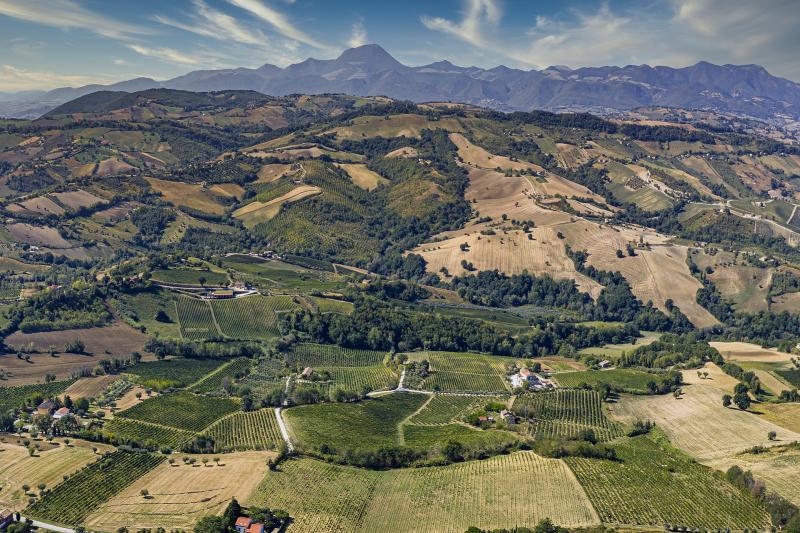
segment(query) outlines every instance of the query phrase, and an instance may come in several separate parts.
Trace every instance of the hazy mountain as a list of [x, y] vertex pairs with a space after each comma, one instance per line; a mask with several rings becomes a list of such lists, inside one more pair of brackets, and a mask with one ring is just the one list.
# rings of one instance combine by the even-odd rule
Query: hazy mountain
[[330, 60], [309, 59], [283, 68], [268, 64], [256, 69], [244, 68], [196, 71], [168, 80], [158, 81], [147, 78], [139, 78], [106, 86], [94, 85], [77, 88], [64, 88], [26, 95], [0, 95], [0, 116], [36, 116], [65, 102], [98, 90], [137, 91], [153, 88], [167, 88], [193, 91], [252, 90], [275, 96], [298, 93], [345, 93], [355, 95], [382, 95], [418, 102], [444, 100], [464, 102], [505, 110], [627, 110], [644, 106], [666, 106], [737, 113], [767, 118], [780, 114], [800, 119], [800, 84], [770, 75], [764, 68], [756, 65], [715, 65], [705, 62], [682, 68], [640, 66], [570, 68], [562, 66], [528, 71], [500, 66], [490, 69], [456, 66], [446, 60], [418, 67], [404, 66], [378, 45], [367, 45], [345, 51], [338, 58]]

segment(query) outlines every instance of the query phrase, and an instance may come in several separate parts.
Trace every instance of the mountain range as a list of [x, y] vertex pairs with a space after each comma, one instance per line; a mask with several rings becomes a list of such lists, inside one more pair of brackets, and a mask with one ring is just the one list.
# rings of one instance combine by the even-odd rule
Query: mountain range
[[489, 69], [456, 66], [447, 60], [416, 67], [403, 65], [378, 45], [372, 44], [346, 50], [337, 59], [325, 60], [310, 59], [282, 68], [268, 63], [260, 67], [194, 71], [172, 79], [159, 81], [148, 78], [137, 78], [109, 85], [91, 85], [75, 88], [0, 94], [0, 116], [23, 118], [37, 117], [70, 100], [101, 90], [133, 92], [153, 88], [167, 88], [193, 91], [252, 90], [271, 95], [341, 93], [362, 96], [380, 95], [417, 102], [448, 101], [467, 103], [505, 111], [528, 111], [534, 109], [557, 111], [623, 111], [645, 106], [662, 106], [732, 113], [766, 119], [780, 116], [800, 120], [800, 83], [773, 76], [759, 65], [719, 65], [703, 62], [684, 68], [642, 65], [572, 68], [561, 66], [554, 66], [539, 70], [523, 70], [500, 66]]

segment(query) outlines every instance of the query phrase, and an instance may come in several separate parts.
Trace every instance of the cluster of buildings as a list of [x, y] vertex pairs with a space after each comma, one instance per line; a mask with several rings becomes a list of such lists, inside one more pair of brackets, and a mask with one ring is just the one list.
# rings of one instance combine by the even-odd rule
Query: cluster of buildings
[[37, 415], [51, 415], [54, 420], [58, 420], [70, 414], [70, 410], [66, 407], [57, 408], [57, 405], [53, 401], [49, 400], [45, 400], [37, 407], [36, 412]]
[[245, 516], [241, 516], [237, 518], [235, 524], [235, 528], [238, 533], [265, 533], [265, 525], [261, 523], [254, 522], [251, 518]]
[[547, 379], [535, 373], [527, 368], [522, 368], [516, 373], [508, 377], [514, 389], [520, 388], [524, 388], [532, 390], [542, 390], [555, 388], [555, 384], [553, 380]]

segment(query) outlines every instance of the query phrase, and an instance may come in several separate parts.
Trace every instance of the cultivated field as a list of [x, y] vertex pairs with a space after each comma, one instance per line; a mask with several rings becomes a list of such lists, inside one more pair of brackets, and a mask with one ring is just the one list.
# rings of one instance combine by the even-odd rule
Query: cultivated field
[[737, 488], [730, 485], [709, 469], [670, 449], [668, 444], [661, 445], [645, 436], [616, 442], [615, 448], [622, 461], [615, 461], [571, 457], [565, 460], [584, 487], [603, 522], [648, 526], [660, 528], [667, 524], [692, 528], [764, 528], [770, 524], [769, 516], [761, 505]]
[[744, 453], [727, 458], [723, 458], [712, 462], [708, 465], [724, 472], [734, 464], [745, 470], [751, 471], [756, 479], [764, 481], [769, 491], [775, 491], [796, 505], [800, 505], [800, 465], [800, 448], [789, 446], [785, 447], [775, 447], [766, 452], [756, 454]]
[[279, 335], [278, 325], [279, 315], [291, 311], [298, 307], [290, 296], [268, 296], [254, 295], [236, 299], [211, 301], [211, 306], [213, 310], [215, 321], [223, 335], [230, 338], [239, 339], [265, 339], [275, 337]]
[[104, 202], [104, 200], [88, 192], [81, 190], [76, 190], [74, 191], [70, 191], [52, 194], [60, 203], [74, 210], [84, 207], [91, 207]]
[[239, 450], [258, 450], [275, 449], [283, 439], [280, 433], [275, 414], [274, 409], [263, 409], [256, 411], [234, 413], [218, 421], [206, 430], [205, 434], [213, 438], [215, 442], [215, 451], [220, 452]]
[[[756, 445], [771, 446], [800, 439], [800, 433], [795, 433], [774, 424], [752, 413], [741, 411], [735, 407], [722, 407], [722, 391], [714, 385], [697, 383], [683, 388], [683, 395], [678, 399], [671, 395], [655, 396], [624, 397], [610, 409], [614, 416], [628, 423], [638, 420], [653, 420], [669, 437], [673, 444], [696, 459], [704, 462], [730, 456]], [[766, 435], [771, 431], [777, 431], [777, 441], [769, 441]], [[758, 410], [758, 406], [753, 406], [753, 411]]]
[[506, 377], [505, 365], [514, 359], [467, 353], [445, 352], [415, 352], [409, 354], [410, 359], [418, 361], [426, 358], [430, 363], [431, 375], [424, 379], [422, 386], [423, 390], [457, 392], [508, 393], [512, 389]]
[[117, 417], [104, 423], [103, 434], [116, 439], [120, 442], [132, 442], [142, 446], [151, 444], [160, 447], [164, 446], [176, 449], [194, 437], [194, 432], [155, 423], [151, 423], [122, 417]]
[[148, 388], [161, 389], [169, 387], [184, 387], [192, 384], [217, 369], [223, 364], [223, 360], [213, 359], [199, 359], [174, 358], [142, 363], [126, 368], [125, 373], [134, 376], [136, 381]]
[[106, 390], [108, 386], [118, 379], [119, 375], [105, 375], [95, 377], [81, 378], [67, 388], [64, 392], [64, 396], [69, 396], [73, 401], [85, 397], [96, 397]]
[[726, 342], [712, 341], [709, 344], [718, 350], [723, 357], [727, 360], [745, 362], [789, 362], [793, 356], [789, 353], [781, 352], [775, 349], [769, 348], [763, 348], [754, 344], [742, 342]]
[[24, 223], [12, 223], [5, 227], [15, 240], [32, 245], [43, 246], [56, 249], [66, 249], [72, 246], [68, 241], [63, 238], [57, 229], [45, 226], [36, 226]]
[[516, 414], [530, 421], [529, 433], [537, 439], [545, 438], [574, 437], [582, 430], [592, 430], [600, 440], [611, 440], [622, 435], [620, 425], [608, 419], [598, 393], [590, 390], [558, 390], [550, 392], [542, 392], [520, 395], [514, 401], [512, 409]]
[[796, 403], [785, 403], [771, 404], [765, 403], [757, 406], [757, 410], [760, 416], [766, 420], [785, 428], [790, 431], [800, 434], [800, 404]]
[[[30, 456], [26, 447], [14, 443], [17, 437], [2, 437], [7, 442], [0, 442], [0, 506], [19, 511], [28, 504], [28, 498], [23, 492], [22, 485], [29, 485], [36, 493], [38, 484], [42, 483], [51, 488], [62, 481], [64, 475], [70, 475], [99, 458], [86, 442], [74, 442], [69, 446], [61, 445], [50, 450], [37, 452], [34, 456]], [[105, 445], [99, 447], [106, 449]]]
[[714, 270], [708, 277], [725, 297], [733, 302], [738, 311], [752, 313], [768, 309], [768, 293], [774, 269], [750, 266], [743, 260], [737, 261], [733, 253], [719, 251], [713, 255], [706, 254], [702, 249], [691, 249], [691, 259], [702, 271], [709, 267]]
[[[210, 456], [187, 456], [180, 454], [171, 457], [176, 460], [173, 465], [164, 461], [101, 506], [86, 518], [86, 527], [104, 531], [114, 531], [122, 525], [132, 529], [165, 527], [189, 530], [201, 516], [221, 513], [234, 496], [240, 503], [248, 504], [248, 497], [263, 477], [266, 470], [266, 453], [240, 452], [221, 456], [218, 464], [210, 460]], [[192, 457], [198, 461], [193, 465], [183, 464], [182, 457]], [[150, 493], [148, 498], [142, 497], [140, 493], [144, 488]], [[209, 459], [207, 466], [201, 463], [201, 459]]]
[[560, 386], [577, 388], [585, 385], [594, 386], [605, 383], [628, 392], [636, 393], [641, 392], [648, 392], [648, 383], [652, 381], [659, 384], [663, 381], [663, 376], [642, 371], [629, 369], [612, 369], [610, 370], [589, 370], [577, 372], [561, 372], [553, 376]]
[[72, 380], [67, 380], [48, 383], [22, 385], [18, 386], [9, 386], [6, 381], [0, 382], [0, 413], [6, 413], [10, 410], [24, 406], [27, 400], [33, 396], [54, 397], [63, 393], [74, 381]]
[[388, 183], [388, 180], [375, 172], [370, 170], [363, 164], [347, 164], [344, 163], [336, 165], [345, 170], [350, 177], [354, 184], [366, 190], [370, 191], [382, 184]]
[[265, 202], [257, 201], [252, 202], [236, 210], [232, 213], [235, 218], [240, 219], [246, 227], [251, 228], [261, 223], [269, 221], [279, 213], [283, 205], [297, 202], [321, 193], [322, 191], [319, 187], [307, 185], [301, 185], [294, 188], [288, 192], [278, 197]]
[[283, 464], [279, 472], [268, 472], [251, 501], [288, 511], [295, 521], [291, 527], [298, 532], [361, 532], [384, 531], [409, 532], [462, 532], [472, 524], [484, 528], [507, 527], [531, 527], [547, 516], [560, 525], [585, 526], [597, 524], [599, 520], [580, 485], [561, 460], [542, 458], [529, 451], [514, 454], [449, 466], [385, 471], [372, 471], [333, 465], [310, 459], [292, 460]]
[[222, 215], [225, 211], [225, 206], [216, 199], [213, 193], [206, 189], [200, 184], [193, 184], [176, 181], [161, 180], [156, 178], [148, 177], [147, 180], [151, 187], [162, 196], [165, 201], [177, 206], [183, 206], [214, 215]]
[[153, 424], [159, 424], [187, 431], [198, 432], [203, 430], [219, 419], [239, 409], [239, 403], [233, 400], [198, 396], [182, 392], [177, 393], [161, 395], [148, 399], [127, 410], [117, 413], [118, 418], [132, 419]]
[[470, 412], [479, 408], [493, 399], [491, 398], [478, 398], [470, 396], [457, 396], [436, 394], [426, 403], [422, 409], [415, 414], [409, 419], [408, 423], [421, 426], [432, 425], [446, 425], [458, 420]]

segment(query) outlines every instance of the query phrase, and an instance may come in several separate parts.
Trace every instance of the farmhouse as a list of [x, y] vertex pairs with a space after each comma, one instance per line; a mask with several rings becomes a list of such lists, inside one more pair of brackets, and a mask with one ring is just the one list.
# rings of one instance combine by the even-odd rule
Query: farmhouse
[[212, 291], [208, 294], [208, 298], [213, 299], [228, 299], [234, 297], [234, 289], [218, 289]]
[[0, 509], [0, 531], [5, 529], [8, 525], [10, 525], [13, 520], [13, 514], [11, 510], [7, 509]]
[[313, 371], [314, 372], [312, 367], [305, 367], [301, 374], [301, 377], [305, 378], [309, 378], [313, 375]]
[[264, 524], [260, 523], [255, 523], [250, 517], [241, 516], [237, 518], [235, 524], [235, 528], [238, 533], [264, 533], [265, 528]]
[[66, 407], [62, 407], [54, 412], [52, 416], [53, 420], [58, 420], [64, 417], [65, 416], [70, 414], [70, 410]]
[[506, 410], [502, 410], [500, 413], [501, 418], [505, 420], [506, 422], [511, 423], [515, 423], [516, 421], [516, 417], [513, 412]]
[[606, 360], [603, 360], [599, 362], [598, 366], [602, 369], [604, 369], [611, 368], [612, 364], [610, 361]]
[[49, 400], [44, 400], [37, 408], [37, 414], [42, 415], [49, 415], [56, 407], [55, 403]]

